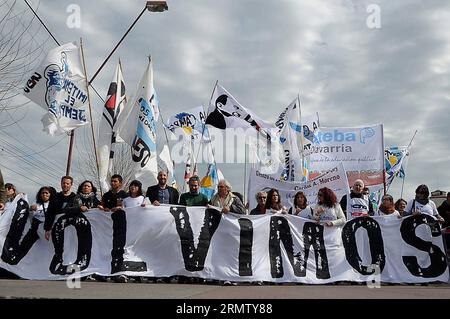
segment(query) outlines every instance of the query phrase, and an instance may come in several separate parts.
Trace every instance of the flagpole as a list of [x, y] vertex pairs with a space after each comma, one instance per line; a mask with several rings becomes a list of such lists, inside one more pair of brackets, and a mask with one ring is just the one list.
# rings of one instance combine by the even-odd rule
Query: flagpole
[[69, 136], [70, 138], [69, 143], [69, 147], [67, 160], [66, 169], [66, 176], [69, 176], [70, 174], [71, 165], [72, 153], [74, 141], [74, 129], [70, 131], [70, 135]]
[[248, 142], [247, 144], [244, 138], [245, 144], [245, 155], [244, 172], [244, 183], [243, 196], [244, 202], [243, 204], [245, 208], [246, 204], [247, 200], [246, 200], [248, 195], [246, 191], [247, 172], [248, 154]]
[[[207, 111], [205, 112], [204, 107], [204, 105], [202, 105], [203, 109], [205, 113], [206, 114], [205, 119], [205, 124], [202, 129], [202, 132], [201, 141], [203, 141], [203, 138], [206, 127], [206, 120], [209, 114], [209, 108], [208, 106]], [[211, 102], [212, 97], [215, 91], [216, 87], [218, 83], [218, 80], [216, 80], [216, 81], [211, 94], [210, 99], [209, 101]], [[199, 159], [198, 158], [201, 147], [199, 145], [199, 148], [195, 157], [195, 160]], [[213, 155], [214, 157], [214, 152], [212, 151]], [[212, 145], [211, 147], [213, 151]], [[210, 142], [211, 144], [211, 139]], [[207, 105], [209, 106], [209, 104]]]
[[[412, 138], [411, 139], [406, 149], [407, 149], [408, 154], [409, 156], [409, 148], [411, 145], [418, 131], [419, 130], [415, 130], [415, 131]], [[404, 185], [406, 177], [406, 173], [402, 181], [401, 193], [400, 198], [403, 198], [403, 193]]]
[[[204, 105], [202, 105], [203, 110], [205, 114], [205, 123], [202, 129], [202, 135], [200, 140], [200, 144], [196, 154], [194, 162], [196, 163], [198, 159], [200, 151], [200, 149], [203, 149], [203, 138], [206, 128], [206, 118], [208, 117], [209, 113], [209, 106], [207, 109], [205, 112]], [[216, 170], [218, 170], [217, 164], [215, 159], [214, 148], [212, 147], [212, 143], [211, 136], [209, 136], [209, 140], [208, 144], [210, 145], [211, 149], [211, 155], [212, 153], [214, 163], [216, 167]], [[216, 87], [218, 83], [218, 80], [216, 80], [215, 84], [212, 91], [210, 98], [210, 102], [214, 94]], [[193, 152], [195, 151], [192, 147]], [[192, 143], [192, 138], [191, 141]]]
[[[86, 66], [82, 41], [82, 38], [80, 38], [80, 46], [84, 73], [88, 99], [88, 104], [90, 116], [91, 121], [90, 122], [91, 131], [93, 143], [95, 158], [97, 171], [98, 185], [101, 186], [99, 167], [99, 163], [98, 159], [96, 142], [95, 137], [94, 131], [93, 115], [91, 103], [89, 86], [87, 78]], [[100, 188], [101, 196], [103, 196], [102, 189], [102, 187], [98, 187]]]
[[[300, 137], [302, 162], [301, 172], [302, 180], [304, 179], [303, 177], [305, 177], [305, 180], [306, 182], [306, 178], [304, 175], [305, 162], [304, 153], [304, 145], [303, 141], [304, 137], [304, 132], [302, 123], [303, 121], [301, 113], [301, 106], [300, 102], [299, 93], [297, 97], [298, 101], [298, 109], [300, 121], [301, 128], [300, 133], [301, 131]], [[292, 147], [291, 148], [292, 150]]]

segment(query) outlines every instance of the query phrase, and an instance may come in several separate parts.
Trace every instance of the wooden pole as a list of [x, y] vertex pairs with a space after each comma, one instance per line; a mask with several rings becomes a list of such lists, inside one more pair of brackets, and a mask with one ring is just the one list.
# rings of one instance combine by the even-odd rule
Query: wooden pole
[[83, 65], [83, 69], [85, 77], [85, 81], [88, 99], [88, 104], [90, 116], [91, 121], [90, 122], [91, 131], [93, 143], [95, 158], [97, 171], [97, 175], [101, 196], [103, 196], [99, 172], [99, 163], [98, 159], [96, 141], [94, 131], [95, 133], [94, 127], [91, 102], [89, 90], [89, 85], [87, 77], [86, 65], [84, 56], [84, 52], [82, 43], [82, 39], [80, 37], [80, 46]]
[[69, 176], [70, 174], [71, 165], [72, 153], [74, 141], [74, 130], [70, 131], [70, 137], [68, 155], [66, 169], [66, 176]]

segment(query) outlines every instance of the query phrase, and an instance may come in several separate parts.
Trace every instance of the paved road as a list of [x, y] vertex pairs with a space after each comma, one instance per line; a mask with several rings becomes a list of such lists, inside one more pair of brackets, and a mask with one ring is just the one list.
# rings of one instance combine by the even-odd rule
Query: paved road
[[219, 299], [352, 299], [430, 299], [450, 299], [450, 284], [433, 284], [426, 286], [396, 285], [370, 289], [366, 286], [342, 285], [283, 285], [259, 286], [251, 285], [225, 286], [200, 284], [124, 283], [80, 282], [80, 289], [69, 289], [64, 281], [7, 280], [3, 278], [0, 282], [0, 298], [17, 298], [88, 299]]

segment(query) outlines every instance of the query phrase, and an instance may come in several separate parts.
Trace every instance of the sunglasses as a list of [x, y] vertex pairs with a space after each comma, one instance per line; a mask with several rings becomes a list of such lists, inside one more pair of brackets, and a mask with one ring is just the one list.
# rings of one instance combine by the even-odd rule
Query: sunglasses
[[258, 199], [266, 199], [268, 197], [260, 197], [262, 196], [258, 197]]
[[43, 192], [40, 194], [48, 194], [49, 195], [51, 193], [47, 192]]

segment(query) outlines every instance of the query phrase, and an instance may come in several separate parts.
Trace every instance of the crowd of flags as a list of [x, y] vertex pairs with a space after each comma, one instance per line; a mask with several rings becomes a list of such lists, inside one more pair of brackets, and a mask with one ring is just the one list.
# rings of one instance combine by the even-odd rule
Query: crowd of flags
[[[198, 175], [194, 144], [211, 148], [206, 174], [201, 180], [201, 191], [210, 199], [214, 193], [219, 180], [223, 177], [214, 158], [208, 125], [221, 130], [232, 128], [244, 128], [249, 136], [247, 141], [258, 149], [275, 152], [271, 159], [277, 161], [280, 167], [274, 174], [282, 180], [300, 182], [308, 181], [309, 175], [308, 151], [319, 123], [318, 115], [306, 117], [301, 114], [300, 98], [296, 97], [289, 105], [282, 110], [275, 123], [270, 123], [262, 119], [252, 110], [241, 105], [236, 98], [216, 82], [207, 110], [202, 106], [186, 109], [169, 117], [163, 125], [170, 133], [183, 132], [186, 153], [184, 180], [186, 183], [192, 175]], [[107, 177], [114, 173], [112, 167], [115, 145], [119, 143], [127, 143], [131, 148], [131, 160], [134, 166], [135, 177], [146, 183], [156, 180], [158, 164], [156, 125], [160, 117], [158, 97], [154, 85], [153, 66], [150, 58], [132, 99], [127, 101], [128, 88], [124, 81], [120, 59], [108, 89], [97, 136], [97, 149], [100, 186], [105, 192], [108, 188]], [[67, 132], [81, 126], [88, 124], [85, 114], [89, 100], [84, 98], [87, 90], [87, 83], [81, 67], [80, 48], [74, 43], [69, 43], [51, 50], [39, 67], [26, 82], [23, 94], [48, 111], [43, 116], [44, 129], [52, 135]], [[409, 147], [390, 147], [385, 149], [385, 160], [386, 188], [390, 186], [395, 177], [405, 178], [404, 160], [409, 153]], [[169, 140], [160, 151], [159, 158], [168, 171], [170, 180], [176, 183], [174, 164], [170, 155]], [[259, 165], [270, 165], [257, 155]]]

